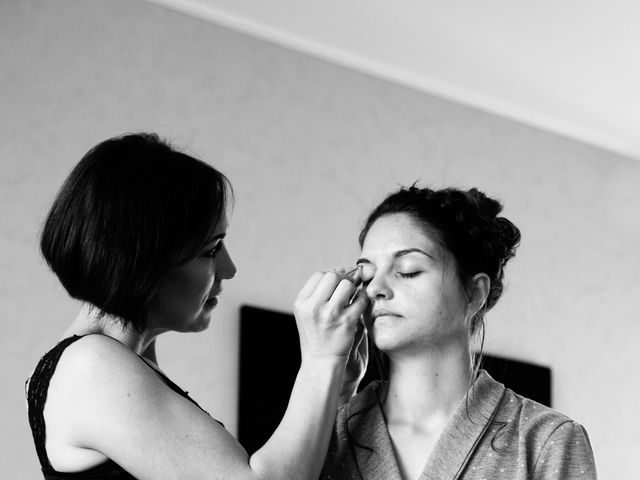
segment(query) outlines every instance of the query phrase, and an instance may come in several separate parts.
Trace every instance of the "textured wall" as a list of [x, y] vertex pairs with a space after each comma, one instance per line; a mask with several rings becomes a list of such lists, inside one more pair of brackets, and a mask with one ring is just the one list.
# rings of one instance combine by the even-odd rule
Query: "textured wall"
[[434, 185], [476, 186], [504, 200], [506, 215], [522, 228], [524, 242], [508, 269], [507, 293], [489, 317], [487, 350], [549, 365], [554, 369], [554, 406], [584, 424], [590, 432], [602, 478], [632, 478], [631, 458], [640, 448], [639, 377], [632, 346], [639, 336], [640, 267], [639, 163], [546, 133], [340, 68], [138, 1], [13, 0], [0, 2], [0, 200], [4, 208], [0, 223], [0, 317], [5, 333], [0, 339], [1, 392], [0, 478], [37, 478], [37, 461], [27, 427], [22, 386], [37, 358], [54, 343], [77, 310], [42, 263], [37, 251], [38, 229], [57, 188], [81, 155], [98, 141], [126, 131], [155, 130], [219, 167], [233, 180], [237, 199], [229, 233], [229, 247], [238, 267], [238, 276], [228, 283], [211, 330], [199, 335], [167, 335], [159, 341], [161, 364], [176, 381], [192, 393], [202, 405], [235, 432], [238, 306], [247, 303], [288, 311], [300, 285], [313, 270], [352, 263], [357, 253], [356, 235], [367, 210], [397, 185], [419, 180]]

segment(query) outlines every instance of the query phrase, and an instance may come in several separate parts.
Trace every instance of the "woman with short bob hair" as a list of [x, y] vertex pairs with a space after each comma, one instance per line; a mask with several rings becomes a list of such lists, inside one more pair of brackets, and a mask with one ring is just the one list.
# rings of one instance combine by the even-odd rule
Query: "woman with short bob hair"
[[[502, 204], [478, 190], [420, 188], [415, 186], [402, 188], [386, 197], [370, 214], [359, 237], [361, 252], [358, 262], [370, 307], [364, 319], [375, 357], [380, 359], [383, 381], [372, 382], [340, 408], [321, 480], [345, 478], [403, 480], [483, 479], [538, 480], [596, 479], [596, 469], [587, 433], [582, 426], [558, 412], [514, 393], [479, 368], [483, 342], [485, 315], [502, 296], [505, 265], [513, 257], [520, 240], [520, 230], [501, 214]], [[480, 346], [478, 355], [473, 351], [477, 339]]]
[[229, 180], [214, 168], [197, 159], [173, 149], [153, 134], [136, 134], [107, 140], [90, 150], [73, 170], [62, 187], [46, 219], [41, 238], [41, 249], [44, 257], [71, 297], [98, 306], [101, 313], [119, 318], [123, 326], [132, 326], [139, 330], [144, 330], [149, 302], [170, 270], [198, 255], [206, 244], [212, 241], [215, 227], [225, 215], [231, 191]]
[[61, 341], [42, 357], [27, 384], [28, 415], [44, 479], [155, 479], [317, 479], [326, 452], [345, 367], [358, 322], [367, 302], [365, 295], [356, 291], [355, 280], [335, 271], [313, 274], [298, 294], [294, 308], [300, 339], [302, 360], [289, 405], [279, 427], [261, 449], [249, 456], [225, 429], [158, 368], [155, 352], [156, 337], [166, 331], [195, 332], [207, 329], [222, 290], [222, 282], [234, 277], [236, 270], [225, 245], [231, 187], [225, 176], [209, 165], [175, 149], [154, 134], [143, 133], [111, 138], [97, 145], [84, 156], [65, 181], [49, 213], [42, 232], [41, 249], [45, 259], [71, 297], [83, 302], [82, 312], [65, 332]]

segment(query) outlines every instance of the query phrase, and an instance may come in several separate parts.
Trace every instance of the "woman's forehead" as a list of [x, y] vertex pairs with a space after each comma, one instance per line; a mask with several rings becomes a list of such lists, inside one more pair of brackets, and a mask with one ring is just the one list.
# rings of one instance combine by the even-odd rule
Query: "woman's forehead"
[[362, 252], [371, 251], [390, 251], [398, 249], [418, 248], [429, 251], [435, 251], [437, 248], [437, 240], [427, 233], [424, 228], [416, 222], [413, 218], [406, 214], [398, 213], [383, 216], [376, 220], [370, 228], [363, 242]]

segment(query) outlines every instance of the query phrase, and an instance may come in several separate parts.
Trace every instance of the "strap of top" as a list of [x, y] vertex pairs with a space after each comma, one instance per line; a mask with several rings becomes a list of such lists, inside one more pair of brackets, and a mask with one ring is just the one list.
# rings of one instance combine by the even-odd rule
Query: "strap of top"
[[[208, 415], [211, 415], [199, 405], [194, 399], [189, 396], [188, 392], [184, 390], [167, 377], [163, 372], [156, 368], [150, 365], [144, 358], [140, 356], [140, 357], [149, 368], [154, 371], [167, 386], [180, 395], [191, 402]], [[222, 423], [216, 420], [218, 423], [224, 427]]]
[[[27, 392], [28, 415], [37, 454], [41, 465], [43, 469], [55, 471], [51, 465], [46, 452], [46, 429], [43, 412], [47, 397], [50, 382], [62, 354], [66, 348], [84, 336], [74, 335], [61, 341], [41, 358], [31, 377], [27, 381]], [[201, 407], [183, 390], [173, 382], [163, 373], [152, 367], [140, 357], [148, 367], [158, 374], [163, 382], [175, 392], [190, 401], [203, 411], [209, 414]], [[223, 423], [217, 422], [224, 427]]]
[[43, 412], [47, 397], [49, 385], [54, 372], [61, 356], [65, 349], [80, 338], [80, 336], [73, 336], [60, 341], [57, 345], [44, 355], [36, 367], [31, 377], [27, 380], [28, 384], [27, 397], [28, 411], [28, 415], [35, 446], [40, 463], [43, 468], [52, 469], [45, 448], [46, 432]]

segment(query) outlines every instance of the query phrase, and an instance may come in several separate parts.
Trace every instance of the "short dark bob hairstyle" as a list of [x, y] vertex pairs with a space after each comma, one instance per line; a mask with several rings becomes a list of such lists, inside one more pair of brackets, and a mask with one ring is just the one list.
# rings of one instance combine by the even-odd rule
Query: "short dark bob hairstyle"
[[138, 133], [112, 138], [100, 143], [89, 151], [74, 168], [58, 193], [44, 224], [41, 237], [41, 253], [71, 297], [92, 304], [104, 314], [118, 318], [123, 324], [141, 331], [145, 328], [149, 303], [170, 270], [196, 257], [210, 240], [218, 223], [226, 214], [228, 198], [232, 193], [228, 179], [213, 167], [176, 149], [153, 133]]

